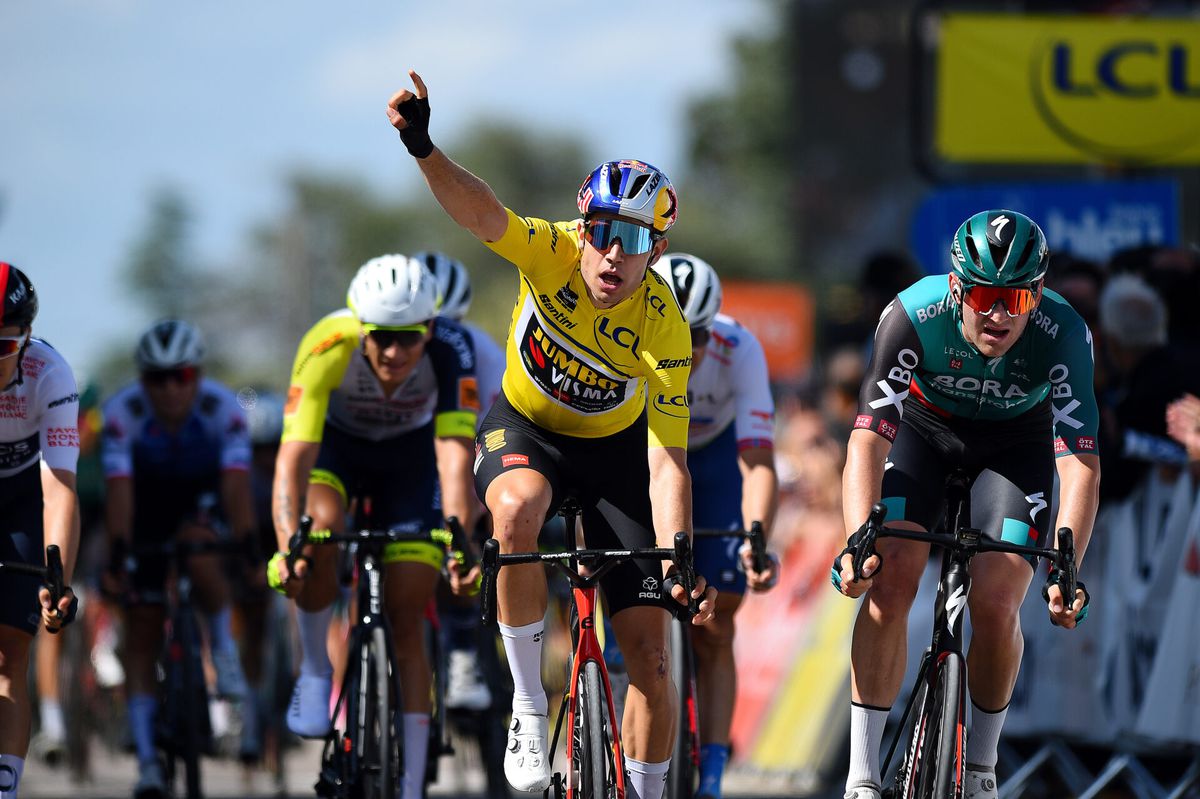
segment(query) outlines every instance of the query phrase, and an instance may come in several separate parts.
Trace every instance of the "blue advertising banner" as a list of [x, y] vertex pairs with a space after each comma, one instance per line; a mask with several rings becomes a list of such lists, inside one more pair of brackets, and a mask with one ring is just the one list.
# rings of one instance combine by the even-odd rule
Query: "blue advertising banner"
[[937, 190], [923, 202], [914, 215], [910, 236], [913, 253], [928, 273], [946, 273], [949, 268], [949, 250], [956, 228], [973, 213], [994, 208], [1004, 208], [1022, 212], [1034, 219], [1044, 230], [1051, 252], [1062, 252], [1103, 263], [1120, 250], [1141, 245], [1178, 245], [1180, 238], [1179, 185], [1173, 180], [992, 184], [955, 187]]

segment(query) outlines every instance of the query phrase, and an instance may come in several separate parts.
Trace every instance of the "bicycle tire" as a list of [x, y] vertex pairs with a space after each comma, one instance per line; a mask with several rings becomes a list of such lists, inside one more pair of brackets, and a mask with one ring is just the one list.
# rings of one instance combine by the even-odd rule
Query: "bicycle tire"
[[[66, 725], [66, 764], [70, 775], [77, 784], [90, 780], [91, 731], [94, 726], [87, 700], [89, 691], [94, 695], [96, 691], [96, 679], [91, 670], [87, 644], [87, 630], [84, 624], [84, 613], [80, 613], [78, 623], [60, 633], [64, 639], [59, 665], [59, 683], [62, 692], [64, 715], [71, 722]], [[80, 609], [86, 611], [86, 604]]]
[[200, 757], [205, 745], [207, 728], [209, 723], [207, 696], [200, 656], [197, 632], [193, 620], [186, 626], [181, 625], [181, 640], [185, 648], [181, 655], [182, 680], [179, 686], [182, 695], [179, 699], [183, 710], [183, 732], [180, 756], [183, 762], [186, 794], [187, 799], [202, 799], [200, 765]]
[[923, 684], [920, 711], [913, 723], [906, 760], [899, 775], [896, 796], [906, 799], [962, 799], [964, 786], [965, 706], [964, 686], [965, 668], [961, 655], [949, 653], [931, 666], [934, 673]]
[[607, 799], [615, 794], [615, 769], [610, 761], [610, 754], [613, 750], [607, 734], [608, 725], [604, 723], [607, 706], [606, 696], [600, 674], [600, 665], [593, 661], [589, 661], [584, 664], [578, 679], [577, 694], [577, 712], [573, 738], [575, 770], [577, 778], [575, 795], [581, 799]]
[[672, 675], [679, 692], [679, 716], [676, 737], [666, 789], [668, 799], [692, 799], [697, 788], [699, 765], [699, 738], [694, 659], [694, 655], [689, 642], [683, 637], [691, 634], [680, 620], [674, 618], [671, 623]]
[[383, 627], [375, 627], [364, 643], [361, 677], [365, 700], [359, 709], [358, 736], [360, 757], [361, 795], [364, 799], [394, 799], [398, 774], [398, 761], [392, 705], [395, 695], [389, 663], [386, 633]]

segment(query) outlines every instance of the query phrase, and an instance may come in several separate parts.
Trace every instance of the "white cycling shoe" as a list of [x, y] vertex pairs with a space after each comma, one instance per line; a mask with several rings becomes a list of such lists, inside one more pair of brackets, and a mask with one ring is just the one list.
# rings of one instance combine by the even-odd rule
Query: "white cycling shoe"
[[492, 701], [491, 692], [479, 671], [477, 655], [473, 651], [463, 650], [450, 650], [448, 664], [448, 677], [445, 698], [445, 706], [450, 709], [481, 711], [489, 707]]
[[881, 795], [881, 791], [880, 787], [872, 783], [860, 783], [848, 789], [844, 795], [844, 799], [880, 799]]
[[301, 674], [296, 681], [287, 713], [286, 720], [288, 728], [297, 735], [304, 738], [324, 738], [331, 729], [329, 714], [329, 704], [332, 687], [332, 677]]
[[994, 768], [967, 764], [965, 775], [965, 799], [998, 799], [998, 785]]
[[548, 717], [544, 715], [524, 714], [514, 714], [509, 731], [504, 761], [505, 776], [511, 787], [518, 792], [541, 793], [549, 787], [551, 775], [549, 758], [547, 753]]

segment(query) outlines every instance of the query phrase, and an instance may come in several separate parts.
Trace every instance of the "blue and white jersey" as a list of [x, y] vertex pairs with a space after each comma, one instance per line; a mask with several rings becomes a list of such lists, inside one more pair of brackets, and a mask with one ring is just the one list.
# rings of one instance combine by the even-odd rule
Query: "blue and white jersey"
[[766, 359], [761, 345], [750, 331], [729, 316], [717, 314], [704, 357], [698, 366], [693, 366], [688, 384], [688, 398], [691, 413], [688, 446], [690, 450], [704, 448], [733, 423], [738, 451], [752, 447], [773, 447], [774, 433], [774, 404], [770, 389]]
[[79, 400], [75, 381], [70, 367], [58, 352], [41, 339], [31, 338], [21, 360], [21, 383], [0, 392], [0, 478], [11, 476], [23, 471], [40, 459], [47, 467], [76, 472], [79, 448], [78, 422]]
[[105, 478], [133, 477], [136, 485], [203, 484], [215, 489], [224, 470], [249, 470], [251, 447], [246, 417], [233, 392], [218, 382], [205, 378], [200, 382], [191, 415], [177, 431], [167, 431], [156, 418], [140, 381], [127, 385], [105, 403], [101, 454]]
[[478, 383], [480, 406], [478, 419], [481, 423], [500, 392], [505, 366], [505, 352], [481, 328], [464, 320], [458, 323], [469, 332], [473, 342], [476, 360], [476, 376]]

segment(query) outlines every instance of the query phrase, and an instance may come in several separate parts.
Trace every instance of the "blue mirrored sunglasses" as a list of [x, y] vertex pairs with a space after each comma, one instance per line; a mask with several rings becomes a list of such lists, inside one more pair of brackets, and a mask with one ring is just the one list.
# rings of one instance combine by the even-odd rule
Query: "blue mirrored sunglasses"
[[605, 218], [592, 220], [585, 226], [584, 237], [591, 245], [601, 252], [607, 252], [618, 239], [621, 243], [622, 249], [626, 254], [635, 255], [646, 253], [652, 249], [654, 241], [653, 231], [649, 227], [636, 223], [618, 219]]

